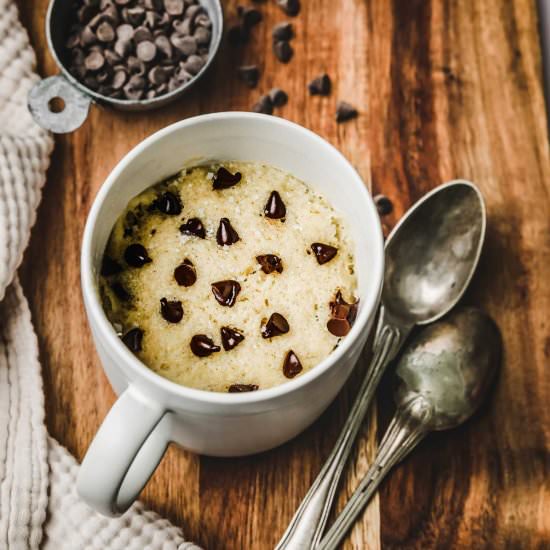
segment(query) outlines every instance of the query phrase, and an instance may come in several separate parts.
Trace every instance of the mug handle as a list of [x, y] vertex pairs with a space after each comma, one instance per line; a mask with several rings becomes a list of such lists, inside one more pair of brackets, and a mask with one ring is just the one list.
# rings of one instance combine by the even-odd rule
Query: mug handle
[[156, 468], [165, 453], [170, 437], [170, 425], [171, 415], [162, 407], [146, 396], [131, 384], [119, 397], [103, 421], [84, 458], [77, 479], [77, 492], [84, 501], [103, 515], [114, 516], [124, 513], [136, 499]]

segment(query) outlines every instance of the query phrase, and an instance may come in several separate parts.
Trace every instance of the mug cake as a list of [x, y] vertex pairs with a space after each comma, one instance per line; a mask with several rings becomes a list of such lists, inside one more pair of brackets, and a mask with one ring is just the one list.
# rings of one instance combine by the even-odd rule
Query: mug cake
[[224, 162], [219, 164], [189, 168], [151, 187], [132, 199], [115, 224], [105, 250], [99, 282], [101, 296], [106, 314], [124, 343], [149, 369], [174, 382], [188, 387], [219, 392], [244, 392], [276, 386], [313, 368], [331, 353], [351, 328], [357, 312], [353, 244], [345, 223], [325, 197], [289, 173], [261, 163]]

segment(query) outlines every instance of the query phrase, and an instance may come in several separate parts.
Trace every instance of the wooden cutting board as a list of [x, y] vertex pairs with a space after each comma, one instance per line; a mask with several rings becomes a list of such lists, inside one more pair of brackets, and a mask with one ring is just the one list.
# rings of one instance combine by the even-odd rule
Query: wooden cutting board
[[[74, 134], [57, 138], [43, 199], [21, 274], [40, 343], [50, 433], [80, 459], [115, 398], [94, 351], [84, 313], [79, 285], [79, 254], [83, 225], [95, 194], [116, 162], [143, 138], [167, 124], [198, 113], [249, 108], [262, 93], [277, 85], [288, 91], [289, 103], [277, 113], [314, 130], [334, 144], [351, 160], [373, 192], [384, 192], [394, 201], [395, 211], [383, 221], [390, 227], [419, 196], [445, 180], [461, 177], [476, 181], [486, 198], [489, 215], [488, 239], [480, 268], [465, 302], [485, 307], [496, 319], [504, 336], [505, 354], [502, 372], [492, 400], [476, 418], [456, 431], [431, 437], [392, 475], [346, 542], [345, 548], [550, 548], [550, 163], [535, 2], [528, 0], [302, 0], [302, 13], [292, 20], [296, 33], [294, 58], [287, 66], [276, 61], [271, 50], [271, 27], [286, 18], [272, 0], [257, 4], [265, 16], [247, 47], [237, 51], [225, 45], [209, 76], [182, 101], [154, 113], [124, 114], [94, 106], [85, 125]], [[239, 459], [202, 458], [171, 447], [143, 495], [144, 502], [182, 527], [189, 538], [209, 549], [268, 549], [274, 546], [331, 448], [343, 421], [357, 382], [352, 380], [343, 394], [308, 432], [280, 448], [254, 457]], [[384, 427], [392, 408], [388, 390], [381, 387], [378, 411], [366, 425], [347, 477], [339, 492], [338, 509], [352, 492], [375, 449], [377, 422]], [[57, 71], [47, 50], [43, 28], [47, 0], [20, 0], [20, 7], [44, 76]], [[333, 78], [334, 90], [329, 98], [309, 97], [306, 82], [325, 70]], [[234, 76], [237, 65], [258, 62], [263, 72], [258, 89], [250, 90]], [[336, 100], [345, 99], [360, 108], [359, 119], [337, 126], [334, 115]], [[226, 21], [235, 17], [236, 1], [226, 2]]]

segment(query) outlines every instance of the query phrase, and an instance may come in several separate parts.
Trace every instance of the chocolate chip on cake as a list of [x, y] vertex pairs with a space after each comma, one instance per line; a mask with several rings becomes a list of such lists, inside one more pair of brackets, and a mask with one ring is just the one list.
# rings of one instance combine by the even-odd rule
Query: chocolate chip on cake
[[282, 273], [283, 269], [282, 260], [278, 256], [271, 254], [262, 255], [256, 256], [256, 259], [261, 266], [262, 271], [267, 274], [270, 274], [274, 272]]
[[181, 301], [177, 300], [170, 301], [165, 298], [161, 298], [160, 302], [161, 306], [161, 315], [167, 322], [172, 323], [179, 323], [183, 317], [183, 309]]
[[288, 22], [277, 23], [273, 28], [272, 33], [272, 38], [274, 42], [281, 41], [288, 41], [292, 39], [294, 34], [293, 31], [292, 24]]
[[129, 302], [132, 298], [131, 294], [128, 292], [120, 282], [116, 282], [112, 283], [111, 288], [118, 299], [124, 302]]
[[385, 216], [390, 214], [393, 210], [393, 205], [390, 199], [386, 196], [382, 194], [379, 194], [374, 197], [374, 201], [380, 216]]
[[226, 280], [217, 282], [211, 284], [212, 291], [217, 302], [222, 306], [231, 307], [235, 304], [237, 297], [241, 289], [241, 285], [237, 281], [231, 280]]
[[238, 67], [237, 72], [239, 77], [247, 86], [251, 88], [255, 88], [258, 82], [260, 77], [260, 73], [259, 68], [255, 65], [245, 65]]
[[170, 215], [178, 215], [181, 213], [183, 206], [182, 202], [179, 196], [169, 191], [166, 191], [159, 197], [154, 201], [154, 205], [157, 210], [165, 214]]
[[314, 79], [308, 84], [308, 88], [311, 95], [319, 95], [326, 96], [330, 94], [331, 88], [331, 81], [329, 76], [326, 73], [319, 76]]
[[311, 250], [313, 251], [318, 263], [322, 265], [330, 261], [337, 255], [338, 249], [330, 245], [325, 244], [316, 242], [311, 245]]
[[174, 277], [179, 286], [190, 287], [196, 282], [197, 278], [196, 272], [195, 268], [193, 264], [189, 259], [185, 259], [182, 264], [175, 268], [174, 273]]
[[152, 259], [148, 255], [147, 251], [143, 245], [136, 243], [137, 244], [132, 244], [127, 247], [124, 253], [124, 258], [127, 264], [132, 267], [139, 268], [143, 267], [146, 264], [152, 262]]
[[219, 352], [221, 348], [214, 344], [213, 340], [207, 336], [203, 334], [193, 335], [190, 344], [191, 351], [197, 356], [200, 357], [206, 357], [212, 354], [212, 353]]
[[269, 95], [264, 95], [253, 105], [252, 109], [254, 112], [266, 114], [272, 115], [273, 111], [273, 104]]
[[223, 167], [220, 167], [217, 171], [213, 179], [213, 189], [217, 190], [226, 189], [232, 187], [241, 181], [242, 177], [241, 173], [237, 172], [233, 174]]
[[116, 274], [121, 272], [123, 268], [118, 262], [114, 260], [110, 257], [106, 255], [104, 255], [100, 272], [102, 276], [108, 277]]
[[293, 48], [288, 41], [281, 40], [274, 42], [273, 47], [273, 51], [278, 60], [284, 63], [288, 63], [292, 57], [294, 52]]
[[346, 122], [358, 116], [358, 111], [350, 104], [344, 101], [339, 101], [337, 105], [336, 112], [336, 119], [338, 123]]
[[268, 94], [274, 107], [279, 107], [284, 106], [288, 100], [288, 96], [285, 91], [279, 88], [272, 88]]
[[277, 0], [277, 4], [287, 15], [291, 16], [295, 16], [299, 14], [300, 10], [300, 0]]
[[138, 328], [133, 328], [121, 337], [123, 342], [133, 353], [141, 352], [142, 348], [143, 331]]
[[270, 338], [284, 334], [289, 333], [289, 325], [287, 321], [284, 316], [279, 313], [274, 312], [266, 323], [262, 325], [261, 329], [261, 333], [263, 338]]
[[266, 217], [273, 219], [281, 219], [285, 218], [286, 214], [286, 207], [280, 195], [277, 191], [272, 191], [264, 208], [264, 213]]
[[292, 378], [301, 372], [303, 368], [301, 363], [299, 359], [295, 353], [291, 349], [286, 355], [284, 360], [283, 367], [283, 374], [288, 378]]
[[233, 384], [229, 386], [228, 391], [230, 393], [238, 393], [249, 392], [258, 390], [259, 386], [255, 384]]
[[235, 243], [240, 240], [240, 238], [237, 232], [233, 227], [230, 222], [227, 218], [221, 218], [219, 226], [217, 231], [216, 236], [217, 243], [221, 246], [229, 246]]
[[196, 236], [203, 239], [206, 237], [206, 232], [201, 220], [198, 218], [189, 218], [185, 223], [181, 225], [179, 229], [182, 234], [191, 235]]
[[331, 313], [331, 317], [327, 323], [327, 328], [334, 336], [342, 337], [348, 334], [356, 318], [358, 308], [359, 300], [354, 303], [347, 303], [343, 298], [340, 290], [339, 289], [333, 300], [329, 304]]
[[220, 331], [221, 335], [222, 345], [225, 351], [231, 350], [244, 340], [244, 335], [240, 332], [233, 328], [227, 326], [223, 326]]

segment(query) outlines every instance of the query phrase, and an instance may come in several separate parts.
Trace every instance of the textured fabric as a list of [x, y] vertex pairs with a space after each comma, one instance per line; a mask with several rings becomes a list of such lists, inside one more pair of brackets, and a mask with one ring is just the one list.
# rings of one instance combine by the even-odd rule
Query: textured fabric
[[198, 547], [185, 542], [181, 530], [137, 503], [121, 518], [110, 519], [100, 516], [79, 500], [75, 490], [77, 464], [65, 449], [47, 435], [44, 420], [44, 401], [36, 335], [33, 330], [29, 308], [16, 276], [36, 213], [53, 143], [50, 136], [35, 125], [26, 108], [27, 93], [37, 77], [34, 73], [35, 58], [26, 33], [20, 24], [13, 0], [0, 0], [0, 550], [87, 550], [174, 550], [190, 550]]

